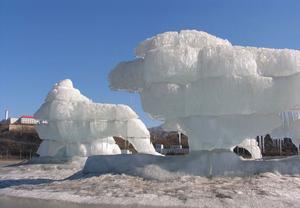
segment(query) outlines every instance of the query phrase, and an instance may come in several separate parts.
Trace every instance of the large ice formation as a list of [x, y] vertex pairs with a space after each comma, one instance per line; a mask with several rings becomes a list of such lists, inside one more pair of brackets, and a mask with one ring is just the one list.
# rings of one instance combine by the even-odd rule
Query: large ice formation
[[77, 155], [84, 156], [104, 154], [120, 154], [121, 152], [118, 146], [115, 142], [112, 136], [119, 136], [130, 142], [138, 152], [152, 154], [157, 154], [153, 146], [150, 141], [150, 134], [146, 127], [136, 114], [130, 107], [125, 105], [105, 104], [94, 103], [88, 98], [81, 94], [79, 90], [74, 88], [71, 80], [66, 79], [56, 84], [47, 96], [45, 102], [35, 114], [34, 117], [41, 121], [37, 128], [38, 133], [43, 141], [37, 153], [43, 156], [59, 156], [57, 155], [72, 156]]
[[[195, 150], [219, 148], [229, 148], [241, 142], [247, 138], [254, 138], [258, 135], [264, 135], [282, 126], [281, 112], [291, 112], [300, 110], [300, 51], [287, 49], [275, 49], [235, 46], [228, 41], [211, 35], [207, 33], [193, 30], [186, 30], [178, 32], [168, 32], [154, 36], [140, 43], [136, 49], [136, 59], [118, 64], [109, 76], [111, 88], [115, 90], [123, 90], [140, 93], [143, 109], [153, 117], [165, 121], [165, 127], [174, 130], [179, 129], [189, 136], [190, 147]], [[292, 139], [300, 140], [300, 136]]]

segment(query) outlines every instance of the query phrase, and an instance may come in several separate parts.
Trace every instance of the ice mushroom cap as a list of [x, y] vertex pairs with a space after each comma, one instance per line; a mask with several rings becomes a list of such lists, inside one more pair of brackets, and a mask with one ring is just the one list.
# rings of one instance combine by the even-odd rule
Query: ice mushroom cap
[[300, 77], [300, 51], [285, 49], [272, 49], [236, 46], [227, 41], [200, 31], [190, 30], [185, 30], [178, 32], [168, 32], [159, 34], [144, 41], [136, 48], [137, 59], [119, 63], [110, 74], [110, 87], [115, 90], [126, 90], [140, 93], [144, 110], [156, 118], [172, 119], [178, 117], [203, 116], [240, 115], [263, 114], [271, 114], [294, 110], [300, 110], [300, 96], [298, 89], [300, 85], [298, 81]]

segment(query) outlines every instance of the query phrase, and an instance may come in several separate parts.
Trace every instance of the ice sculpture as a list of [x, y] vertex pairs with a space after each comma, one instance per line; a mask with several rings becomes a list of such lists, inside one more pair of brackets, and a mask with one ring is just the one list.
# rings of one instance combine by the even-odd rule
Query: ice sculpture
[[37, 153], [43, 156], [52, 156], [61, 155], [72, 156], [76, 155], [85, 156], [101, 154], [121, 154], [120, 148], [116, 145], [112, 136], [118, 136], [122, 137], [130, 142], [138, 152], [150, 154], [157, 154], [153, 146], [150, 141], [150, 134], [146, 127], [138, 117], [136, 113], [128, 106], [124, 105], [104, 104], [95, 103], [80, 93], [80, 90], [74, 88], [71, 80], [66, 79], [54, 85], [53, 89], [49, 93], [46, 98], [45, 102], [34, 115], [41, 123], [36, 127], [39, 135], [43, 141]]
[[178, 32], [168, 32], [157, 35], [142, 42], [136, 49], [136, 59], [128, 62], [122, 62], [115, 67], [109, 77], [111, 88], [115, 90], [123, 90], [140, 93], [143, 109], [153, 117], [165, 121], [164, 127], [174, 130], [179, 129], [189, 136], [190, 147], [195, 150], [219, 148], [229, 148], [241, 142], [247, 138], [254, 138], [258, 135], [264, 135], [281, 126], [282, 124], [279, 114], [283, 112], [300, 110], [300, 51], [285, 49], [274, 49], [234, 46], [229, 41], [218, 38], [207, 33], [193, 30], [185, 30]]

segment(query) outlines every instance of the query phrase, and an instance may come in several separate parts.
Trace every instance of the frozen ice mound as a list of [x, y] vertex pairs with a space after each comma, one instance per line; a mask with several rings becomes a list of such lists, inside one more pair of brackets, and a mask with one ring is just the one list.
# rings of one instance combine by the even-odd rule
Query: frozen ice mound
[[[120, 174], [125, 174], [143, 177], [144, 178], [160, 180], [172, 179], [184, 175], [209, 176], [247, 176], [262, 173], [270, 172], [283, 174], [298, 175], [300, 172], [300, 160], [298, 156], [295, 156], [283, 159], [265, 160], [242, 160], [236, 155], [229, 150], [219, 149], [218, 150], [208, 151], [197, 151], [183, 157], [170, 156], [162, 157], [151, 155], [118, 155], [108, 156], [102, 155], [96, 156], [92, 156], [88, 158], [83, 169], [83, 173], [88, 174], [105, 174], [109, 173]], [[151, 169], [156, 171], [150, 171]]]
[[74, 89], [72, 81], [67, 79], [55, 84], [53, 88], [48, 94], [43, 104], [34, 115], [41, 122], [37, 127], [38, 134], [43, 141], [38, 151], [41, 156], [54, 156], [60, 154], [64, 154], [68, 156], [80, 155], [85, 156], [103, 154], [121, 154], [120, 149], [111, 136], [120, 136], [131, 142], [135, 149], [139, 152], [151, 154], [156, 154], [153, 146], [150, 141], [150, 134], [146, 127], [136, 114], [130, 107], [125, 105], [105, 104], [95, 103], [80, 93], [79, 89]]
[[246, 149], [251, 155], [251, 158], [254, 159], [261, 159], [262, 157], [261, 151], [256, 140], [257, 139], [249, 139], [250, 138], [243, 140], [239, 145], [238, 143], [237, 147]]
[[191, 147], [195, 149], [229, 148], [247, 138], [253, 138], [257, 135], [271, 133], [274, 129], [279, 128], [284, 124], [279, 114], [283, 112], [300, 110], [300, 56], [300, 51], [288, 49], [274, 49], [236, 46], [227, 41], [204, 32], [192, 30], [184, 30], [179, 32], [168, 32], [156, 35], [140, 43], [136, 49], [136, 59], [118, 64], [109, 75], [110, 87], [114, 90], [123, 90], [140, 93], [143, 109], [154, 118], [165, 121], [165, 126], [176, 131], [179, 128], [188, 135], [191, 141]]

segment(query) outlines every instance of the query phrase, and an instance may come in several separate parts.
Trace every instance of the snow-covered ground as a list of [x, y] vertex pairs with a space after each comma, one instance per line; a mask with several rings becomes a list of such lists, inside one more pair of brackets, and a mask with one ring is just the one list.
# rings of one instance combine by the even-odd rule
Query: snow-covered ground
[[[77, 158], [68, 164], [39, 164], [21, 165], [5, 167], [0, 167], [0, 207], [9, 207], [9, 203], [13, 207], [21, 204], [23, 208], [27, 204], [37, 207], [57, 207], [58, 203], [62, 207], [86, 207], [98, 205], [102, 207], [144, 207], [254, 207], [300, 207], [300, 175], [283, 175], [271, 173], [265, 173], [248, 177], [219, 177], [209, 178], [197, 176], [181, 175], [173, 174], [173, 177], [154, 179], [145, 178], [141, 176], [137, 176], [121, 174], [85, 175], [80, 172], [86, 160]], [[162, 171], [159, 167], [152, 165], [150, 171], [157, 172]], [[67, 204], [72, 202], [77, 204], [71, 204]]]

